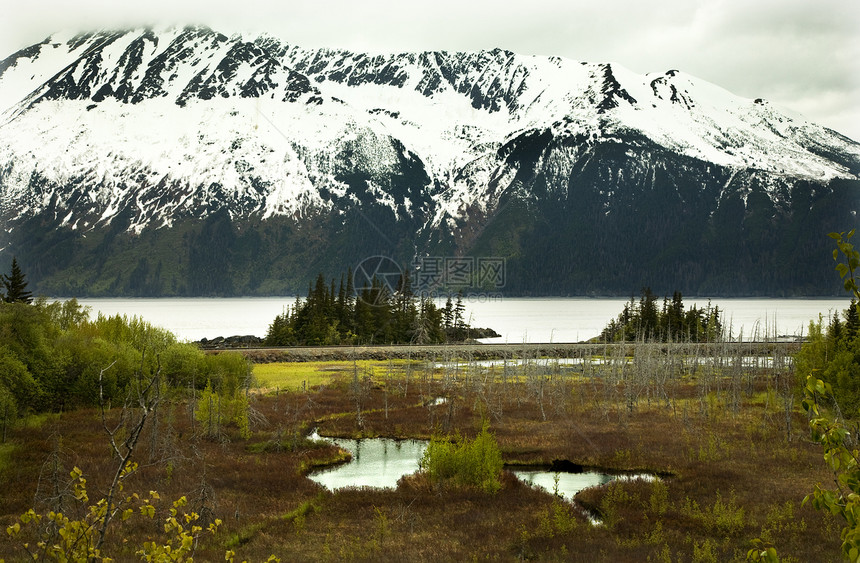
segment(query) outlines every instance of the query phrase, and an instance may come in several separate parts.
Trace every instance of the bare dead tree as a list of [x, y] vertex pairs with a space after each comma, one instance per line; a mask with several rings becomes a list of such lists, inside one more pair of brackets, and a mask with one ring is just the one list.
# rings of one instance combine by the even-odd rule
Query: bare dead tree
[[[43, 464], [40, 470], [34, 500], [34, 506], [38, 509], [44, 507], [44, 512], [51, 511], [58, 513], [69, 514], [75, 507], [75, 497], [67, 469], [71, 462], [68, 453], [63, 446], [62, 436], [54, 432], [51, 437], [53, 444], [51, 453]], [[51, 533], [57, 532], [56, 524], [52, 523]]]
[[792, 422], [795, 400], [793, 385], [796, 377], [793, 362], [789, 359], [787, 362], [783, 351], [778, 347], [776, 347], [773, 359], [773, 369], [776, 374], [778, 387], [781, 392], [783, 404], [783, 411], [786, 435], [786, 441], [791, 442], [793, 437], [792, 434]]
[[[102, 425], [107, 434], [112, 451], [119, 461], [105, 499], [105, 513], [98, 531], [98, 538], [95, 548], [100, 549], [103, 543], [109, 526], [114, 517], [121, 509], [121, 503], [114, 505], [115, 498], [121, 489], [121, 482], [132, 473], [131, 459], [148, 418], [157, 407], [161, 399], [159, 380], [161, 372], [160, 358], [156, 357], [157, 364], [155, 373], [149, 376], [145, 375], [146, 350], [141, 355], [141, 365], [137, 373], [137, 379], [126, 397], [117, 422], [113, 427], [109, 427], [106, 414], [103, 380], [104, 373], [112, 367], [115, 362], [99, 371], [99, 394]], [[120, 437], [124, 434], [125, 438]]]
[[0, 389], [0, 405], [2, 405], [2, 438], [0, 439], [0, 443], [5, 443], [7, 438], [7, 431], [10, 421], [13, 423], [17, 417], [17, 410], [14, 399], [11, 394], [4, 389]]
[[404, 398], [408, 396], [408, 390], [413, 368], [411, 354], [412, 352], [410, 348], [407, 355], [407, 360], [405, 368], [405, 373], [402, 379], [403, 385], [403, 394]]
[[200, 477], [200, 481], [194, 492], [191, 503], [192, 509], [199, 517], [197, 523], [205, 529], [211, 523], [215, 521], [216, 499], [214, 491], [207, 480], [206, 464], [204, 459], [201, 464]]

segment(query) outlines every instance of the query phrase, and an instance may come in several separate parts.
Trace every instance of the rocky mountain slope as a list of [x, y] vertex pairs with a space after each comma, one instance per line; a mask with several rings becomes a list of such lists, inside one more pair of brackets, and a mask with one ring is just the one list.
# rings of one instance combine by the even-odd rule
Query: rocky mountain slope
[[434, 52], [379, 55], [302, 48], [273, 37], [228, 37], [208, 29], [191, 27], [51, 37], [0, 62], [0, 218], [6, 227], [0, 241], [0, 262], [16, 255], [38, 291], [66, 295], [220, 295], [302, 293], [319, 271], [331, 276], [374, 254], [425, 267], [447, 257], [475, 266], [482, 257], [504, 265], [503, 275], [483, 284], [472, 277], [466, 289], [542, 295], [628, 294], [647, 284], [657, 291], [723, 295], [811, 295], [838, 292], [825, 233], [853, 227], [860, 202], [860, 144], [761, 100], [747, 100], [677, 70], [639, 76], [616, 64], [583, 63], [555, 57], [523, 56], [501, 50], [471, 53]]

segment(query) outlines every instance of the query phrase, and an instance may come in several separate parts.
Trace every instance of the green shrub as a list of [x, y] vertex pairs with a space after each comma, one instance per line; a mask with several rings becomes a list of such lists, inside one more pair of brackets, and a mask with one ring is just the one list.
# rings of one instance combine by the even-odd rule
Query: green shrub
[[732, 491], [728, 501], [724, 501], [719, 491], [715, 503], [710, 507], [700, 508], [698, 503], [687, 498], [682, 511], [686, 515], [699, 521], [703, 527], [709, 531], [722, 537], [730, 537], [739, 535], [745, 527], [745, 509], [738, 505], [734, 491]]
[[219, 394], [230, 397], [250, 383], [250, 364], [240, 354], [230, 353], [208, 356], [191, 344], [178, 342], [174, 335], [137, 317], [99, 315], [92, 321], [88, 320], [88, 310], [73, 300], [61, 303], [39, 299], [33, 305], [0, 302], [0, 392], [4, 397], [4, 414], [13, 403], [19, 416], [29, 412], [62, 411], [78, 407], [121, 402], [128, 393], [130, 385], [142, 374], [152, 375], [158, 373], [169, 389], [178, 390], [193, 386], [201, 390], [208, 380]]
[[222, 436], [222, 426], [232, 423], [238, 428], [240, 438], [249, 439], [251, 435], [250, 421], [248, 417], [249, 405], [248, 397], [242, 392], [234, 391], [232, 396], [219, 393], [213, 390], [211, 382], [207, 382], [207, 386], [200, 394], [197, 400], [195, 410], [195, 419], [200, 425], [202, 434], [210, 438], [218, 438]]
[[494, 436], [488, 432], [488, 424], [485, 423], [480, 433], [472, 441], [460, 437], [450, 438], [434, 438], [427, 447], [420, 463], [421, 470], [425, 472], [433, 483], [441, 483], [450, 482], [461, 486], [474, 487], [489, 493], [495, 493], [502, 487], [499, 477], [503, 464], [500, 450]]

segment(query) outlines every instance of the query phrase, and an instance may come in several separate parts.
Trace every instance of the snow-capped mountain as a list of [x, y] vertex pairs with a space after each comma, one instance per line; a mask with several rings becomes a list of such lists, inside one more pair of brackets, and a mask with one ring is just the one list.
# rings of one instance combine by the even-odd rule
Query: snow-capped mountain
[[0, 62], [0, 213], [8, 231], [0, 246], [4, 260], [15, 254], [46, 292], [165, 294], [298, 292], [317, 271], [338, 272], [375, 253], [407, 262], [421, 256], [495, 256], [507, 259], [506, 289], [520, 293], [629, 292], [649, 282], [693, 292], [828, 293], [834, 284], [816, 287], [831, 272], [796, 274], [792, 264], [821, 264], [820, 231], [848, 229], [860, 203], [860, 144], [761, 100], [748, 100], [677, 70], [639, 76], [616, 64], [589, 64], [556, 57], [524, 56], [501, 50], [471, 53], [430, 52], [383, 55], [304, 49], [272, 37], [228, 37], [208, 29], [194, 27], [53, 36]]

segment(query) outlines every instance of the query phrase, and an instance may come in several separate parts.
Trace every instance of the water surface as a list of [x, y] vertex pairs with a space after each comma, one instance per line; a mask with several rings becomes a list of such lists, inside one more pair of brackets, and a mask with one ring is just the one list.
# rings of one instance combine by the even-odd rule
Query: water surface
[[[597, 336], [609, 321], [617, 317], [627, 300], [614, 298], [529, 298], [471, 299], [467, 297], [465, 303], [469, 322], [472, 326], [493, 328], [503, 336], [483, 341], [500, 343], [545, 342], [578, 342]], [[124, 298], [80, 299], [81, 304], [91, 306], [94, 313], [136, 315], [155, 325], [168, 329], [181, 339], [192, 341], [220, 336], [249, 335], [264, 336], [273, 318], [295, 302], [295, 297], [206, 298]], [[847, 308], [849, 299], [730, 299], [718, 298], [711, 301], [724, 312], [724, 325], [731, 328], [733, 336], [743, 335], [744, 339], [769, 335], [804, 335], [810, 320]], [[690, 308], [694, 304], [704, 308], [709, 299], [684, 297], [685, 307]]]
[[326, 440], [352, 453], [352, 460], [347, 463], [314, 472], [308, 475], [310, 479], [331, 490], [348, 487], [396, 488], [397, 481], [404, 475], [409, 475], [418, 471], [420, 461], [428, 442], [419, 440], [398, 440], [381, 438], [357, 440], [353, 439], [327, 439]]
[[654, 476], [650, 474], [637, 474], [625, 475], [609, 474], [592, 471], [585, 471], [580, 473], [562, 472], [555, 472], [547, 470], [533, 469], [513, 469], [512, 472], [522, 481], [531, 485], [539, 487], [550, 493], [556, 494], [568, 501], [573, 501], [576, 494], [584, 489], [605, 484], [618, 479], [635, 479], [654, 480]]

